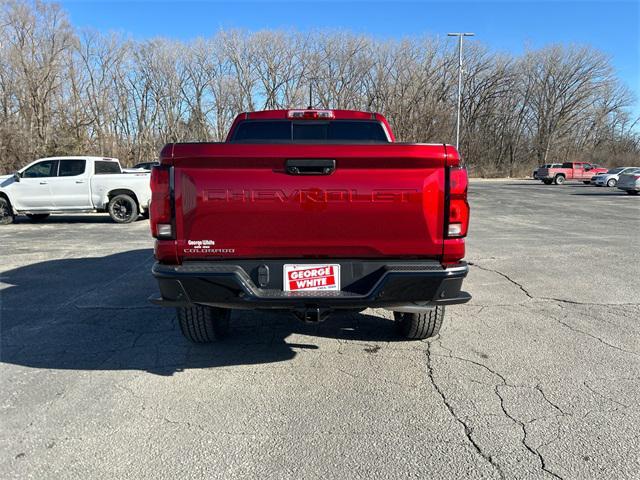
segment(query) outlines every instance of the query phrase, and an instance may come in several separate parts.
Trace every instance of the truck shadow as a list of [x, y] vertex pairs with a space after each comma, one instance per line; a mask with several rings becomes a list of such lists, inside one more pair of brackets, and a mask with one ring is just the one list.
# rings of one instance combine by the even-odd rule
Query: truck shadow
[[151, 249], [142, 249], [96, 258], [83, 258], [52, 260], [19, 267], [1, 274], [0, 307], [0, 362], [35, 368], [89, 370], [142, 370], [163, 376], [189, 369], [281, 362], [293, 359], [299, 352], [338, 348], [341, 341], [368, 342], [403, 340], [395, 334], [391, 320], [373, 315], [345, 313], [334, 315], [321, 324], [303, 324], [286, 313], [268, 312], [234, 312], [230, 335], [222, 341], [209, 345], [194, 345], [183, 338], [176, 324], [174, 311], [150, 305], [146, 299], [157, 290], [150, 271], [153, 262]]
[[590, 192], [580, 192], [572, 193], [572, 195], [585, 196], [598, 196], [602, 197], [619, 196], [625, 196], [623, 197], [631, 196], [622, 191], [610, 191], [602, 190], [597, 192], [594, 191]]

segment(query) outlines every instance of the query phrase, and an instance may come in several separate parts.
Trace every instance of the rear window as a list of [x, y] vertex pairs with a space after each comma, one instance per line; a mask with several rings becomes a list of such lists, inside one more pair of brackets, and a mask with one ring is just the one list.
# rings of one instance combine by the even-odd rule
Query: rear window
[[565, 168], [572, 169], [573, 167], [573, 163], [569, 162], [570, 163], [563, 163], [561, 166], [561, 168]]
[[314, 143], [389, 143], [388, 138], [381, 124], [374, 121], [358, 121], [338, 120], [327, 122], [305, 121], [296, 122], [288, 121], [255, 121], [250, 120], [239, 123], [230, 142], [239, 143], [303, 142]]
[[237, 142], [255, 142], [263, 140], [286, 141], [292, 139], [292, 122], [284, 121], [244, 121], [238, 125], [234, 133], [232, 141]]
[[100, 174], [117, 174], [121, 173], [121, 171], [118, 162], [108, 161], [95, 161], [95, 174], [99, 175]]

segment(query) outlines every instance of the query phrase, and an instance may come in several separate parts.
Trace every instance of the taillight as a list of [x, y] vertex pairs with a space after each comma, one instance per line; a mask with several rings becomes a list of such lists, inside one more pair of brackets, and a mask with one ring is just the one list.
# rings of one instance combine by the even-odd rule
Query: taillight
[[447, 238], [458, 238], [466, 236], [468, 228], [470, 210], [467, 200], [468, 177], [466, 169], [462, 167], [451, 167], [449, 173], [449, 207], [447, 227]]
[[172, 239], [174, 236], [171, 207], [170, 166], [161, 165], [152, 167], [150, 184], [151, 188], [151, 198], [149, 211], [151, 232], [153, 237], [161, 239]]
[[334, 112], [330, 110], [288, 110], [288, 118], [295, 119], [334, 119], [335, 117]]

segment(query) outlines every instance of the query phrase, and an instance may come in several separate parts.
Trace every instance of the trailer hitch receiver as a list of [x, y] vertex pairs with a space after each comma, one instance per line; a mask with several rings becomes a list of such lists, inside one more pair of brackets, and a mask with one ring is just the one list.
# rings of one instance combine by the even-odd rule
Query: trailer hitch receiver
[[323, 321], [330, 315], [330, 310], [318, 307], [310, 307], [305, 309], [295, 310], [294, 312], [295, 316], [300, 320], [306, 323], [318, 323]]

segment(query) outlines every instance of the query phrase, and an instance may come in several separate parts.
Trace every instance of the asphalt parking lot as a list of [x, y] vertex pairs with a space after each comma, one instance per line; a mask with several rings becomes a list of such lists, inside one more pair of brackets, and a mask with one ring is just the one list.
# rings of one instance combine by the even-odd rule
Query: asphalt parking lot
[[388, 478], [519, 478], [640, 479], [640, 199], [616, 190], [581, 185], [547, 186], [531, 181], [473, 182], [470, 191], [472, 217], [467, 258], [473, 264], [465, 287], [474, 297], [470, 304], [449, 308], [440, 337], [429, 342], [406, 342], [395, 336], [388, 311], [369, 310], [361, 314], [336, 316], [317, 326], [302, 324], [284, 315], [257, 313], [235, 315], [231, 336], [222, 344], [195, 347], [181, 337], [172, 312], [146, 303], [156, 287], [151, 275], [152, 245], [146, 220], [132, 225], [114, 225], [106, 215], [52, 217], [43, 225], [24, 221], [0, 229], [2, 252], [1, 276], [0, 425], [0, 477], [5, 478]]

